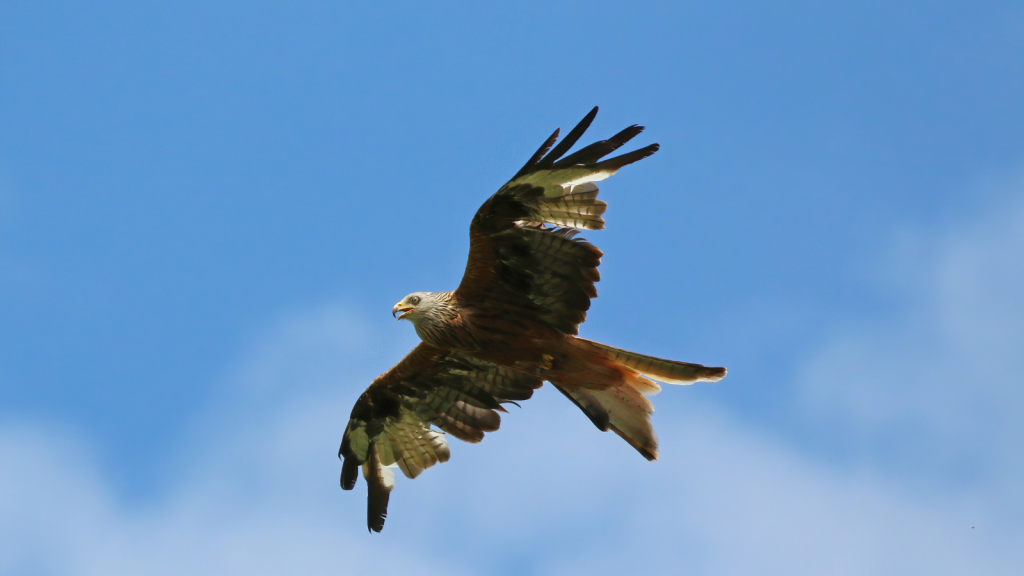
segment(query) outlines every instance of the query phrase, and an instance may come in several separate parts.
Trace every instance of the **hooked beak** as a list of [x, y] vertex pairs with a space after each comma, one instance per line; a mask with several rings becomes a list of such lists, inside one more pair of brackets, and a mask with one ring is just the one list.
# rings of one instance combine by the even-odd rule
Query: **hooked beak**
[[[393, 315], [396, 319], [400, 320], [406, 315], [414, 309], [411, 307], [403, 306], [400, 302], [393, 307]], [[399, 315], [399, 311], [401, 314]]]

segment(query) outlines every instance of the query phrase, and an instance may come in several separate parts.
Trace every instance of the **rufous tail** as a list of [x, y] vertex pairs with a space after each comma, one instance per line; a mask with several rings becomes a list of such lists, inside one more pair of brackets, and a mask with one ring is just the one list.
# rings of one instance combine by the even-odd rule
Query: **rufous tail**
[[645, 396], [657, 394], [661, 389], [655, 380], [671, 384], [688, 384], [700, 381], [719, 381], [726, 375], [726, 369], [663, 359], [639, 354], [580, 338], [569, 337], [566, 361], [552, 372], [549, 380], [585, 413], [601, 431], [613, 430], [649, 460], [658, 459], [658, 439], [650, 422], [653, 406]]

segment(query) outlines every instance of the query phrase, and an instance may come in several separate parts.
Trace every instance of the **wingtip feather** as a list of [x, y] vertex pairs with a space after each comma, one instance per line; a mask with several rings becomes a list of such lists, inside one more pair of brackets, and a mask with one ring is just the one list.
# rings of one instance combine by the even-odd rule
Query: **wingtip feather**
[[343, 462], [340, 480], [341, 488], [344, 490], [352, 490], [356, 485], [358, 477], [359, 464], [355, 462], [355, 458], [347, 457]]
[[536, 164], [535, 169], [544, 169], [549, 168], [571, 148], [587, 130], [598, 113], [598, 108], [596, 105], [566, 136], [563, 140], [556, 145], [547, 155]]
[[516, 174], [512, 179], [515, 179], [533, 169], [541, 160], [548, 151], [553, 146], [559, 135], [560, 129], [557, 127], [551, 135], [531, 157], [527, 162]]

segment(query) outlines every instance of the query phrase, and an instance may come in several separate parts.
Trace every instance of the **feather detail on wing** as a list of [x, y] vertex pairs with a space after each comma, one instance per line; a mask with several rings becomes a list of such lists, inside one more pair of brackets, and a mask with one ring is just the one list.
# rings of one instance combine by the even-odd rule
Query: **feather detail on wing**
[[[542, 198], [549, 202], [553, 199], [580, 194], [593, 194], [585, 204], [583, 198], [578, 199], [583, 207], [600, 206], [603, 213], [604, 202], [596, 201], [597, 187], [593, 183], [607, 178], [623, 167], [654, 154], [660, 148], [657, 143], [613, 158], [601, 160], [619, 148], [643, 131], [643, 127], [635, 125], [628, 127], [607, 140], [600, 141], [587, 146], [568, 156], [561, 158], [578, 140], [590, 125], [599, 110], [595, 106], [567, 136], [545, 155], [558, 135], [557, 130], [505, 186], [509, 187], [526, 184], [543, 188]], [[593, 228], [587, 225], [578, 226], [547, 220], [537, 220], [558, 225], [568, 225], [580, 228]], [[592, 229], [603, 228], [603, 220], [600, 225]]]
[[421, 343], [396, 366], [376, 379], [361, 396], [354, 407], [339, 450], [339, 456], [344, 458], [341, 475], [341, 488], [349, 490], [355, 487], [360, 466], [368, 485], [368, 529], [379, 532], [383, 526], [394, 476], [390, 466], [394, 464], [409, 478], [414, 478], [435, 463], [448, 461], [450, 454], [444, 432], [467, 442], [480, 442], [485, 433], [497, 430], [500, 424], [501, 403], [529, 399], [542, 382], [540, 378]]
[[573, 238], [577, 229], [603, 229], [606, 203], [597, 199], [598, 188], [595, 182], [608, 177], [624, 166], [651, 155], [659, 149], [655, 144], [613, 158], [602, 160], [642, 131], [641, 126], [630, 126], [607, 140], [594, 143], [564, 157], [589, 126], [598, 111], [596, 107], [555, 146], [558, 130], [546, 141], [515, 176], [480, 207], [472, 221], [470, 252], [465, 275], [455, 294], [464, 310], [470, 313], [477, 328], [498, 334], [512, 332], [527, 336], [547, 337], [551, 333], [576, 334], [596, 293], [594, 283], [600, 278], [597, 270], [602, 252], [588, 242]]

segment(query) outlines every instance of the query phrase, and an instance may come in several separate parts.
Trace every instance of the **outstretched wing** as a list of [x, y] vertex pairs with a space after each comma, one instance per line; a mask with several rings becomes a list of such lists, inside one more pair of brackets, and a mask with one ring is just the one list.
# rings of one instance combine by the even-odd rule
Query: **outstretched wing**
[[342, 488], [350, 491], [356, 484], [360, 466], [368, 485], [368, 529], [379, 532], [383, 527], [394, 476], [391, 465], [396, 464], [407, 477], [414, 478], [434, 464], [447, 461], [450, 455], [444, 432], [467, 442], [479, 442], [486, 432], [498, 430], [500, 420], [501, 403], [529, 399], [542, 382], [540, 378], [421, 343], [389, 371], [377, 378], [359, 398], [352, 412], [339, 449], [339, 456], [344, 458], [341, 475]]
[[620, 168], [651, 155], [658, 150], [658, 143], [613, 158], [602, 160], [642, 131], [643, 127], [634, 125], [605, 140], [587, 146], [563, 158], [590, 125], [597, 112], [597, 106], [556, 146], [558, 130], [543, 144], [520, 171], [481, 206], [472, 220], [470, 252], [466, 272], [455, 294], [463, 310], [471, 315], [475, 330], [525, 335], [576, 334], [596, 293], [594, 283], [599, 280], [598, 266], [603, 253], [588, 242], [573, 238], [578, 229], [603, 229], [606, 203], [597, 199], [598, 188], [595, 183], [612, 175]]

